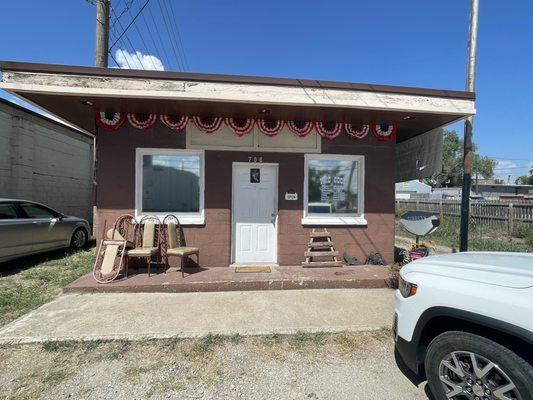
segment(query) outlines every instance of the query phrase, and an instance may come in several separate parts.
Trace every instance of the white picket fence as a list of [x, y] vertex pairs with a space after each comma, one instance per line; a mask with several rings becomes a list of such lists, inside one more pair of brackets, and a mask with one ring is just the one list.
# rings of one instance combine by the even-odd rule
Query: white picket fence
[[[522, 202], [518, 203], [514, 202], [494, 201], [471, 201], [470, 206], [470, 216], [477, 223], [497, 228], [504, 227], [510, 231], [520, 226], [525, 226], [533, 229], [533, 202]], [[429, 211], [441, 216], [441, 218], [446, 215], [453, 216], [460, 216], [461, 204], [461, 200], [396, 200], [396, 209], [410, 211]]]

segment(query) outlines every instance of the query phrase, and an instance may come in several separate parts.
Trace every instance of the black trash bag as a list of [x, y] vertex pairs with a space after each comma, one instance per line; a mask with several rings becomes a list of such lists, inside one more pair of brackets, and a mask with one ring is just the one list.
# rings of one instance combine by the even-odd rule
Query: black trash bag
[[348, 255], [346, 251], [343, 254], [343, 258], [346, 265], [351, 265], [349, 266], [358, 265], [360, 264], [356, 257], [352, 257]]
[[383, 258], [379, 252], [371, 252], [369, 256], [366, 258], [365, 263], [365, 264], [378, 265], [385, 265]]

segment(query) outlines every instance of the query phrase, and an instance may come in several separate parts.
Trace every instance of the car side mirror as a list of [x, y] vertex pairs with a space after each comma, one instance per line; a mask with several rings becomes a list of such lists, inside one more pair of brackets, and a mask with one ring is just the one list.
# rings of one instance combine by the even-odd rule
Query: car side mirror
[[61, 221], [65, 218], [65, 215], [60, 213], [57, 217], [58, 220]]

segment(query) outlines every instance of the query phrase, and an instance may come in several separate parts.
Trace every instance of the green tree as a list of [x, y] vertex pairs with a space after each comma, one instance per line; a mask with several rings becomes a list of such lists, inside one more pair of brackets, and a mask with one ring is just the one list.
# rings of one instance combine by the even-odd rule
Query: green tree
[[528, 175], [519, 176], [515, 181], [516, 184], [527, 185], [533, 185], [533, 167], [531, 167], [528, 173]]
[[[441, 173], [435, 174], [426, 181], [434, 187], [447, 186], [454, 187], [462, 185], [463, 171], [463, 141], [459, 136], [455, 130], [442, 130], [443, 138], [443, 168]], [[485, 179], [491, 179], [494, 175], [494, 170], [497, 164], [497, 161], [487, 156], [481, 156], [476, 153], [477, 146], [473, 143], [473, 159], [472, 176], [475, 178], [476, 174]]]

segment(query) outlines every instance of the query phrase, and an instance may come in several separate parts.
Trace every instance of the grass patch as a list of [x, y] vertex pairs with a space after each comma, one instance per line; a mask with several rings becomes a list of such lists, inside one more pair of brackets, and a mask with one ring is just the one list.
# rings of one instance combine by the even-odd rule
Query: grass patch
[[227, 338], [221, 335], [215, 334], [209, 334], [204, 337], [197, 340], [193, 345], [191, 351], [191, 355], [201, 356], [205, 355], [211, 352], [218, 346], [225, 342]]
[[58, 385], [69, 378], [72, 374], [72, 373], [66, 370], [62, 369], [58, 369], [56, 370], [52, 370], [47, 373], [42, 379], [42, 383], [47, 386], [56, 386]]
[[[469, 227], [469, 250], [474, 251], [492, 251], [515, 252], [533, 252], [533, 229], [525, 227], [520, 227], [514, 230], [511, 235], [506, 229], [499, 229], [490, 227], [477, 223], [470, 222]], [[426, 238], [420, 240], [430, 244], [434, 244], [447, 246], [453, 249], [459, 249], [460, 218], [453, 216], [444, 216], [438, 229]], [[415, 236], [410, 234], [401, 228], [397, 229], [398, 234], [415, 239]]]
[[61, 293], [63, 287], [74, 280], [91, 271], [95, 256], [94, 249], [73, 252], [69, 251], [59, 251], [36, 256], [19, 259], [0, 265], [0, 326], [5, 324], [50, 301]]

